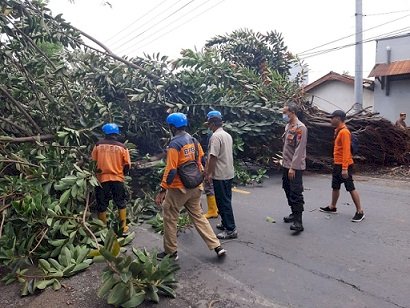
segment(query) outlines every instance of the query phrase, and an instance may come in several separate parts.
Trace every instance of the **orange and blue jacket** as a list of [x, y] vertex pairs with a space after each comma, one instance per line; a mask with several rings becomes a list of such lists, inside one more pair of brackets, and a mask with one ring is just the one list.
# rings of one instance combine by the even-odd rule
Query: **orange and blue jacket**
[[196, 156], [196, 146], [198, 150], [197, 161], [199, 167], [202, 171], [202, 166], [201, 162], [204, 156], [204, 153], [202, 148], [198, 141], [189, 134], [185, 132], [174, 136], [170, 142], [167, 149], [167, 157], [165, 171], [161, 183], [161, 187], [165, 189], [174, 188], [185, 188], [177, 172], [177, 168], [189, 161], [195, 160]]
[[92, 159], [97, 162], [97, 177], [101, 184], [102, 183], [110, 181], [117, 181], [124, 182], [124, 169], [130, 168], [131, 164], [129, 151], [124, 144], [115, 140], [109, 139], [103, 139], [98, 142], [94, 147], [92, 153]]
[[341, 127], [336, 128], [335, 133], [334, 152], [333, 150], [334, 162], [335, 165], [342, 165], [342, 170], [347, 170], [349, 166], [353, 164], [353, 160], [351, 152], [351, 133], [344, 123]]

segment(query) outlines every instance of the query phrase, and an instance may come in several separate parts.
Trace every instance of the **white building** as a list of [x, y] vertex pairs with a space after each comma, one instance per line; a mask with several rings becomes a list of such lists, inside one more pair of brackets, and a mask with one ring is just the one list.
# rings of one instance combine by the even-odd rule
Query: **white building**
[[392, 122], [396, 121], [401, 111], [410, 114], [410, 32], [409, 34], [386, 38], [377, 40], [376, 51], [376, 64], [368, 77], [375, 77], [374, 96], [374, 111], [378, 112], [384, 117]]
[[[313, 104], [322, 110], [328, 112], [332, 112], [337, 109], [347, 112], [352, 110], [354, 103], [354, 77], [344, 74], [339, 74], [331, 71], [331, 72], [304, 87], [305, 92], [308, 98]], [[363, 108], [369, 108], [371, 112], [373, 108], [373, 88], [374, 84], [373, 80], [363, 79]]]

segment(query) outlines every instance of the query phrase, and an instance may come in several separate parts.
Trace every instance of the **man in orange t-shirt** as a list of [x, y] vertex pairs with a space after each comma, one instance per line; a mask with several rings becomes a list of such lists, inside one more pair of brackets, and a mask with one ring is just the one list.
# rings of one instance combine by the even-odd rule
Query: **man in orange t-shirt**
[[126, 205], [127, 197], [126, 190], [124, 185], [125, 175], [128, 171], [131, 165], [129, 151], [123, 143], [116, 141], [120, 132], [117, 124], [113, 123], [107, 123], [102, 128], [105, 138], [97, 142], [92, 151], [92, 158], [97, 164], [97, 177], [101, 186], [96, 187], [96, 196], [98, 215], [99, 219], [106, 223], [107, 221], [106, 211], [108, 207], [111, 197], [119, 210], [119, 215], [124, 236], [128, 233], [129, 229], [126, 223]]
[[353, 171], [353, 160], [351, 150], [351, 134], [345, 124], [346, 115], [344, 111], [340, 110], [336, 110], [330, 115], [332, 127], [335, 127], [334, 150], [333, 154], [334, 160], [332, 183], [332, 198], [331, 205], [326, 207], [321, 207], [320, 211], [334, 214], [338, 212], [336, 207], [340, 192], [341, 184], [344, 184], [346, 189], [351, 195], [353, 201], [356, 207], [356, 212], [352, 220], [354, 222], [359, 222], [363, 220], [365, 216], [361, 204], [359, 194], [355, 188], [352, 175]]

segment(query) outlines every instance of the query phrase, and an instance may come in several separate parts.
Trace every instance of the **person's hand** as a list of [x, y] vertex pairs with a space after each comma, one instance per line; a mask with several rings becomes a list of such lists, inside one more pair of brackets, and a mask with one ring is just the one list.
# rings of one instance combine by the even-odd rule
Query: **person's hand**
[[207, 183], [211, 183], [212, 181], [212, 177], [208, 174], [210, 173], [204, 172], [204, 179]]
[[291, 168], [290, 170], [289, 168], [288, 175], [289, 180], [294, 180], [295, 178], [296, 173], [294, 169]]
[[160, 207], [162, 204], [165, 198], [166, 192], [167, 191], [162, 191], [158, 193], [155, 199], [155, 202], [158, 207]]
[[347, 179], [349, 177], [348, 172], [348, 170], [342, 170], [342, 177], [343, 179]]

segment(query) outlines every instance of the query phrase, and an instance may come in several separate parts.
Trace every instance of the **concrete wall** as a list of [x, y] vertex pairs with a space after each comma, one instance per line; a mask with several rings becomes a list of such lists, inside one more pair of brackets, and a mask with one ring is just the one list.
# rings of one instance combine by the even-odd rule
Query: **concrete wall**
[[375, 84], [374, 95], [374, 110], [379, 113], [385, 118], [393, 122], [393, 123], [398, 119], [400, 112], [404, 112], [410, 115], [410, 79], [406, 79], [408, 80], [392, 81], [390, 83], [390, 95], [388, 96], [385, 95], [385, 91], [381, 89], [380, 83], [376, 80]]
[[[311, 90], [308, 95], [310, 101], [313, 94], [314, 98], [313, 101], [314, 105], [327, 112], [332, 112], [337, 109], [341, 109], [347, 112], [353, 106], [354, 102], [354, 86], [345, 83], [340, 81], [327, 81], [327, 82]], [[363, 89], [363, 107], [365, 108], [373, 105], [373, 91], [367, 89]]]
[[377, 41], [376, 48], [376, 63], [386, 63], [387, 58], [387, 54], [386, 49], [389, 46], [391, 50], [391, 62], [410, 59], [410, 35], [405, 36]]
[[[398, 118], [400, 112], [405, 112], [410, 115], [410, 78], [409, 76], [406, 80], [392, 81], [390, 83], [390, 91], [389, 96], [386, 96], [385, 91], [381, 89], [381, 84], [377, 79], [375, 80], [374, 99], [374, 110], [390, 121], [395, 122]], [[376, 47], [376, 63], [386, 63], [387, 57], [386, 49], [388, 45], [391, 50], [391, 62], [403, 60], [410, 60], [410, 35], [400, 37], [382, 40], [378, 41]]]

